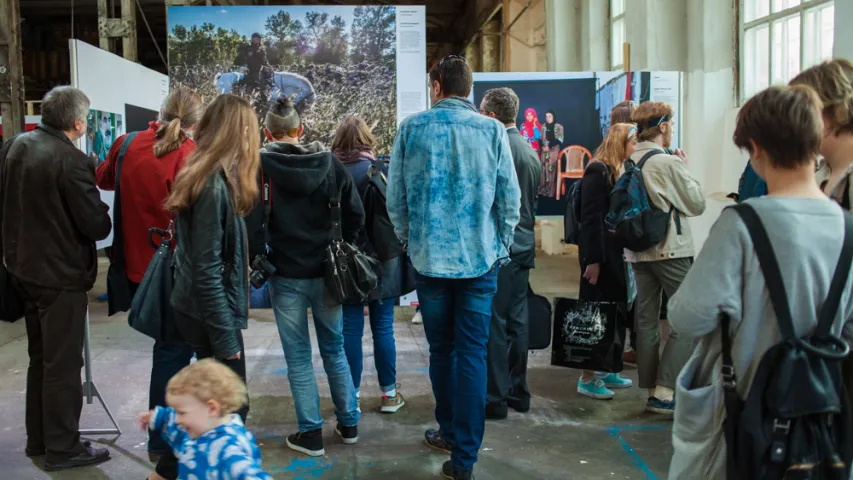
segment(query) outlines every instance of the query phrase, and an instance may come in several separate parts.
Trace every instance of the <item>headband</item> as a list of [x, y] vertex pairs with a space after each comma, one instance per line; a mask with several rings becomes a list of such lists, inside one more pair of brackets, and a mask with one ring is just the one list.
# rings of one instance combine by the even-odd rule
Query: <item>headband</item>
[[639, 125], [637, 126], [639, 133], [650, 128], [656, 127], [660, 125], [665, 122], [669, 121], [671, 119], [670, 115], [663, 115], [665, 116], [658, 117], [649, 121], [645, 126], [637, 124]]

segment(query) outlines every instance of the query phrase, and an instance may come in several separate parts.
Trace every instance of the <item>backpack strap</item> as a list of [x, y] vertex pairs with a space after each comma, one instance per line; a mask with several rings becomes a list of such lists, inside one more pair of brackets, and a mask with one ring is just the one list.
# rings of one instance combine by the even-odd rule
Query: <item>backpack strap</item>
[[263, 220], [264, 228], [268, 228], [268, 225], [273, 203], [273, 186], [268, 176], [267, 177], [261, 169], [262, 194], [263, 214]]
[[745, 202], [732, 207], [740, 216], [746, 226], [753, 243], [768, 290], [769, 294], [783, 338], [787, 340], [796, 339], [795, 331], [784, 282], [775, 253], [765, 228], [754, 208]]
[[329, 194], [329, 205], [331, 213], [332, 229], [333, 243], [339, 243], [343, 242], [342, 231], [341, 193], [336, 178], [336, 167], [335, 162], [332, 162], [327, 173], [327, 187]]
[[845, 293], [848, 276], [850, 272], [853, 261], [853, 217], [848, 211], [843, 211], [845, 233], [842, 250], [831, 282], [829, 292], [820, 313], [817, 327], [815, 333], [815, 337], [820, 338], [826, 338], [830, 336], [832, 327], [843, 295]]

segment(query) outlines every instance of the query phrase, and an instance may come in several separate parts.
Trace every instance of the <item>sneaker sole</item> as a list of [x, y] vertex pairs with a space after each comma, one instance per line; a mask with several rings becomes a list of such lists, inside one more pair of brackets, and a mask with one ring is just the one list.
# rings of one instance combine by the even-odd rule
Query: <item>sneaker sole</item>
[[609, 389], [625, 389], [633, 387], [633, 383], [623, 384], [606, 384], [605, 382], [605, 387]]
[[55, 472], [64, 470], [68, 470], [97, 465], [108, 461], [111, 459], [110, 454], [93, 460], [88, 462], [76, 464], [68, 466], [52, 465], [46, 463], [44, 469], [48, 472]]
[[386, 413], [390, 414], [395, 413], [400, 410], [404, 405], [405, 407], [405, 401], [402, 401], [402, 402], [396, 405], [390, 406], [382, 406], [380, 410], [381, 413]]
[[670, 409], [661, 409], [663, 408], [648, 407], [648, 406], [644, 409], [648, 412], [655, 413], [663, 415], [672, 416], [674, 415], [674, 410]]
[[444, 472], [444, 471], [442, 468], [441, 474], [443, 478], [451, 480], [455, 480], [455, 478], [452, 474], [448, 475], [448, 474]]
[[345, 438], [339, 430], [335, 429], [335, 432], [337, 436], [341, 438], [342, 442], [347, 445], [352, 445], [357, 444], [358, 440], [358, 437], [352, 438]]
[[287, 438], [286, 443], [287, 447], [293, 450], [313, 457], [324, 456], [325, 454], [325, 449], [318, 450], [316, 451], [312, 450], [293, 444]]
[[582, 395], [592, 398], [602, 400], [609, 400], [613, 399], [615, 395], [602, 395], [596, 394], [582, 390], [578, 389], [577, 392]]
[[445, 449], [434, 445], [430, 443], [425, 439], [424, 438], [423, 443], [432, 449], [449, 455], [452, 453], [449, 449]]

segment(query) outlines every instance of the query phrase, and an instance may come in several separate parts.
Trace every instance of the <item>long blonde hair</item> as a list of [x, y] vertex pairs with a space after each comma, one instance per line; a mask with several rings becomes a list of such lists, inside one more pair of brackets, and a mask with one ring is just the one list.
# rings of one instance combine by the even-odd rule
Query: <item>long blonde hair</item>
[[165, 101], [159, 116], [160, 125], [155, 134], [157, 141], [153, 148], [155, 156], [159, 158], [173, 151], [178, 150], [188, 137], [184, 130], [195, 126], [199, 121], [203, 113], [203, 106], [201, 97], [194, 91], [188, 88], [175, 85]]
[[226, 177], [235, 211], [238, 215], [245, 216], [255, 205], [259, 192], [258, 181], [260, 138], [257, 117], [250, 104], [242, 98], [229, 94], [218, 96], [208, 107], [198, 125], [195, 137], [197, 147], [188, 159], [184, 167], [177, 176], [171, 194], [166, 203], [166, 209], [173, 212], [180, 212], [190, 207], [198, 198], [211, 176], [222, 170]]
[[611, 174], [611, 183], [615, 183], [620, 174], [623, 163], [627, 158], [627, 145], [629, 141], [633, 141], [636, 136], [636, 129], [635, 125], [628, 123], [618, 123], [611, 126], [604, 139], [601, 144], [595, 152], [594, 159], [608, 166]]

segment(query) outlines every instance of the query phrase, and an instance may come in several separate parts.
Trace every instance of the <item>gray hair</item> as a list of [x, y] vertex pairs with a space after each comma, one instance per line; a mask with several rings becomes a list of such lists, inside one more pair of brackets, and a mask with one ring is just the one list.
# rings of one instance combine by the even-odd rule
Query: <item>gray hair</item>
[[519, 109], [519, 98], [511, 88], [497, 88], [486, 91], [483, 98], [483, 110], [487, 113], [492, 112], [501, 123], [508, 124], [515, 123]]
[[58, 86], [49, 91], [44, 97], [41, 106], [42, 123], [63, 131], [74, 130], [74, 121], [79, 120], [86, 123], [90, 102], [89, 98], [80, 90], [69, 86]]

